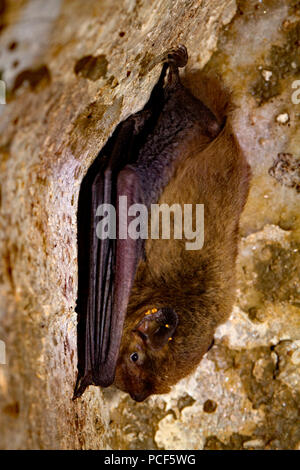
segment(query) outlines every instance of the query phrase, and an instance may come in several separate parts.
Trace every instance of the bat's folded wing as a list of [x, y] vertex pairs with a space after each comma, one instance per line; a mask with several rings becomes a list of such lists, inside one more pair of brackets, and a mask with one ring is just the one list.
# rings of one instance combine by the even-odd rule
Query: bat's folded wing
[[[142, 254], [142, 244], [140, 239], [136, 240], [124, 235], [128, 227], [122, 227], [124, 239], [119, 237], [119, 228], [120, 213], [124, 208], [124, 198], [127, 203], [125, 210], [134, 203], [141, 202], [142, 194], [138, 177], [133, 167], [126, 165], [123, 169], [119, 168], [120, 160], [116, 159], [113, 152], [104, 169], [100, 169], [90, 186], [90, 195], [86, 199], [86, 203], [90, 209], [89, 214], [83, 214], [80, 228], [82, 232], [89, 232], [89, 237], [85, 234], [84, 240], [79, 240], [79, 285], [77, 310], [79, 314], [78, 361], [78, 376], [74, 394], [74, 398], [81, 396], [87, 386], [92, 384], [106, 387], [113, 383], [125, 317], [130, 293], [138, 262]], [[106, 239], [101, 230], [96, 230], [100, 220], [99, 213], [100, 204], [109, 204], [114, 208], [116, 217], [110, 220], [113, 224], [116, 220], [116, 226]], [[80, 259], [85, 266], [84, 270], [80, 270]], [[123, 205], [118, 202], [123, 195]], [[115, 234], [115, 238], [110, 235]], [[82, 247], [80, 252], [80, 242]]]

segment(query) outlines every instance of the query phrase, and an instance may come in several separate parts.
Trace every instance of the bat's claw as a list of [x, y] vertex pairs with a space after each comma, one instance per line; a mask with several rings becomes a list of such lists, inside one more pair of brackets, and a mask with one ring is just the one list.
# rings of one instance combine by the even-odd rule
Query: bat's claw
[[164, 67], [163, 70], [163, 74], [165, 73], [167, 68], [169, 68], [167, 79], [167, 84], [166, 88], [167, 92], [177, 87], [180, 82], [179, 77], [178, 68], [184, 67], [187, 63], [188, 59], [188, 55], [186, 47], [181, 44], [167, 51], [163, 56]]
[[74, 392], [72, 399], [73, 401], [80, 397], [81, 397], [85, 390], [92, 382], [91, 383], [89, 375], [88, 378], [85, 376], [84, 377], [78, 376], [77, 379], [75, 387]]
[[188, 55], [186, 47], [182, 44], [179, 45], [169, 50], [164, 54], [164, 58], [163, 61], [168, 63], [169, 65], [173, 65], [174, 67], [179, 68], [184, 67], [187, 63], [188, 59]]

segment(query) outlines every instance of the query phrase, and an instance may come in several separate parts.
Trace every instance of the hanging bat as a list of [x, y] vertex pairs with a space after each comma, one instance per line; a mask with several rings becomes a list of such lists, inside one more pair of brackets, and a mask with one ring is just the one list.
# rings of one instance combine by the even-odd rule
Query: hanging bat
[[[212, 79], [204, 79], [198, 88], [202, 91], [202, 100], [195, 97], [180, 81], [178, 69], [187, 63], [187, 52], [185, 46], [179, 46], [164, 55], [161, 75], [145, 108], [120, 124], [86, 175], [81, 187], [78, 211], [78, 252], [79, 274], [77, 309], [79, 315], [78, 330], [78, 376], [73, 398], [79, 397], [90, 384], [106, 387], [114, 383], [118, 388], [129, 393], [134, 400], [142, 401], [152, 394], [168, 393], [171, 386], [194, 370], [212, 343], [215, 328], [228, 318], [233, 305], [235, 288], [235, 262], [237, 254], [239, 219], [247, 198], [249, 182], [249, 167], [231, 128], [228, 97]], [[150, 237], [146, 240], [120, 236], [120, 224], [118, 217], [121, 213], [120, 196], [127, 196], [127, 208], [136, 203], [142, 204], [149, 209], [152, 204], [177, 204], [183, 209], [185, 204], [204, 204], [204, 244], [201, 250], [186, 250], [186, 238], [154, 239]], [[97, 208], [104, 203], [116, 208], [117, 236], [102, 239], [97, 236]], [[193, 223], [198, 222], [193, 214]]]

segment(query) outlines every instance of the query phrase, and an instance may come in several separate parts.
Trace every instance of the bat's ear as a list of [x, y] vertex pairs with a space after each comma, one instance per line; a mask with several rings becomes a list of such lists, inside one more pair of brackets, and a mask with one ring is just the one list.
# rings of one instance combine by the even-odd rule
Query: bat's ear
[[[178, 324], [178, 317], [175, 311], [171, 308], [162, 308], [158, 310], [154, 309], [147, 312], [145, 316], [138, 324], [135, 330], [145, 341], [152, 348], [157, 350], [163, 347], [172, 337], [175, 331]], [[154, 311], [156, 313], [150, 313]]]

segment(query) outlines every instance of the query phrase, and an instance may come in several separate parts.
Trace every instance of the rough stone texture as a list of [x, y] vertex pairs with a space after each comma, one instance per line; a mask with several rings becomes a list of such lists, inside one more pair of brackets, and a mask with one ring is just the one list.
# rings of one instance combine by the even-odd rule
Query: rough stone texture
[[[160, 72], [159, 57], [166, 49], [179, 42], [186, 44], [191, 55], [191, 64], [204, 65], [215, 48], [220, 28], [230, 21], [236, 10], [235, 1], [229, 0], [128, 0], [120, 1], [38, 0], [0, 0], [0, 76], [7, 84], [7, 105], [0, 105], [1, 216], [0, 339], [6, 342], [7, 365], [0, 365], [0, 447], [24, 449], [157, 447], [159, 442], [155, 435], [155, 427], [166, 414], [164, 399], [138, 406], [131, 403], [119, 393], [111, 389], [104, 391], [91, 387], [84, 397], [74, 403], [71, 399], [76, 375], [76, 319], [75, 308], [77, 280], [76, 247], [76, 211], [80, 183], [87, 169], [119, 121], [143, 107]], [[133, 429], [126, 424], [136, 415]], [[192, 403], [181, 398], [179, 403]]]

